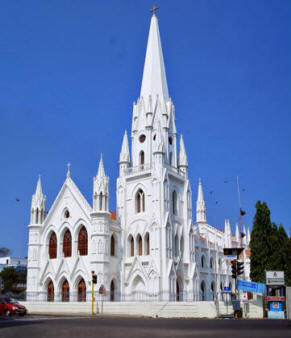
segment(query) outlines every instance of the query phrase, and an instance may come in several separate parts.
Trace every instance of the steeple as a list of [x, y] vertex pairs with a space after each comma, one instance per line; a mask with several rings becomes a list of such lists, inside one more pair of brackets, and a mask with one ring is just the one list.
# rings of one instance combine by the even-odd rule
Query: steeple
[[101, 153], [99, 164], [97, 176], [93, 178], [93, 210], [99, 212], [108, 212], [109, 208], [108, 203], [109, 205], [109, 177], [107, 177], [105, 173], [102, 154]]
[[161, 98], [168, 100], [169, 98], [167, 82], [163, 56], [157, 16], [156, 17], [155, 12], [152, 16], [151, 21], [146, 52], [141, 89], [140, 96], [148, 99], [151, 94], [151, 98], [156, 98], [157, 94]]
[[199, 178], [198, 191], [198, 195], [196, 205], [196, 223], [205, 223], [207, 222], [206, 217], [206, 208], [204, 199], [203, 194], [201, 179], [202, 178]]
[[42, 224], [44, 220], [45, 212], [46, 197], [47, 196], [43, 195], [42, 189], [41, 180], [40, 176], [39, 176], [36, 188], [35, 195], [34, 193], [32, 197], [31, 208], [31, 224]]

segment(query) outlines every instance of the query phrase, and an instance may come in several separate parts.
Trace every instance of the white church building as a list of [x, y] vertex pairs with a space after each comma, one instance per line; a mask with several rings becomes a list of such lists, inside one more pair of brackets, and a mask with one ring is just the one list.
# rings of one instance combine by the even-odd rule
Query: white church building
[[[153, 13], [150, 26], [140, 96], [133, 105], [131, 137], [125, 132], [122, 143], [119, 161], [119, 176], [116, 183], [116, 213], [109, 210], [109, 179], [106, 174], [101, 156], [97, 175], [93, 180], [92, 202], [87, 201], [72, 179], [69, 168], [63, 185], [50, 209], [46, 213], [46, 198], [42, 191], [41, 181], [39, 177], [35, 193], [32, 197], [29, 231], [27, 285], [27, 300], [68, 301], [91, 301], [92, 271], [97, 275], [96, 296], [99, 288], [103, 283], [107, 291], [104, 299], [113, 301], [132, 300], [166, 300], [179, 301], [212, 300], [227, 286], [233, 287], [233, 280], [231, 276], [230, 259], [223, 255], [223, 248], [240, 247], [240, 232], [237, 224], [235, 234], [231, 232], [230, 222], [226, 219], [224, 232], [208, 224], [201, 180], [198, 181], [196, 207], [193, 214], [192, 192], [187, 172], [188, 166], [186, 151], [182, 135], [178, 136], [176, 126], [175, 107], [169, 95], [157, 17]], [[245, 271], [244, 278], [249, 279], [249, 245], [250, 235], [249, 230], [243, 239]]]

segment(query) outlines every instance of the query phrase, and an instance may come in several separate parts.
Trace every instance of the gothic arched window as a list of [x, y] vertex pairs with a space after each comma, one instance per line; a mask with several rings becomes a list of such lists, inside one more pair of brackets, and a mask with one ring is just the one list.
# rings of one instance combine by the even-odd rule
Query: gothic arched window
[[172, 160], [173, 155], [171, 151], [169, 154], [169, 163], [172, 167], [173, 165], [173, 161], [172, 163], [173, 158]]
[[210, 261], [210, 268], [213, 269], [214, 268], [213, 259], [211, 256]]
[[87, 231], [84, 225], [80, 230], [79, 232], [78, 239], [78, 250], [81, 256], [85, 256], [88, 255], [88, 236]]
[[57, 238], [55, 232], [52, 232], [49, 240], [49, 258], [51, 259], [55, 259], [57, 256]]
[[47, 288], [47, 301], [54, 301], [54, 286], [52, 281], [50, 279], [50, 281]]
[[110, 253], [111, 251], [111, 256], [115, 256], [115, 239], [113, 234], [111, 237], [111, 242], [110, 249], [111, 247]]
[[144, 152], [145, 151], [141, 151], [139, 155], [139, 163], [142, 169], [143, 169], [144, 161], [144, 155], [145, 157]]
[[205, 299], [205, 283], [203, 280], [201, 283], [200, 289], [201, 287], [202, 301], [206, 300]]
[[103, 195], [101, 191], [99, 198], [99, 210], [103, 210], [102, 209]]
[[201, 261], [201, 267], [204, 268], [205, 264], [205, 258], [202, 254]]
[[69, 296], [70, 296], [69, 292], [70, 292], [69, 284], [67, 280], [64, 280], [64, 281], [62, 285], [62, 300], [63, 302], [68, 301], [69, 301]]
[[38, 224], [39, 212], [38, 207], [36, 210], [36, 219], [35, 223]]
[[63, 241], [63, 251], [64, 257], [71, 257], [72, 247], [72, 240], [70, 230], [69, 232], [68, 228], [64, 234]]
[[147, 232], [145, 236], [145, 255], [149, 255], [150, 253], [150, 242], [149, 233]]
[[70, 216], [70, 214], [68, 210], [66, 210], [64, 214], [65, 218], [69, 218]]
[[78, 301], [80, 302], [84, 301], [85, 303], [86, 299], [86, 285], [84, 279], [82, 278], [78, 284], [77, 292], [78, 294]]
[[138, 252], [137, 252], [139, 256], [142, 256], [142, 239], [140, 234], [138, 234], [137, 239], [137, 246]]
[[137, 191], [136, 198], [136, 212], [139, 213], [140, 213], [145, 211], [145, 197], [144, 193], [142, 189], [140, 189]]
[[176, 215], [177, 215], [177, 194], [175, 190], [172, 192], [172, 204], [173, 214]]
[[129, 235], [128, 240], [128, 255], [130, 256], [134, 256], [134, 240], [132, 236], [133, 235]]
[[177, 257], [179, 256], [179, 243], [178, 234], [175, 235], [174, 243], [175, 247], [174, 250], [175, 248], [174, 252], [176, 258]]

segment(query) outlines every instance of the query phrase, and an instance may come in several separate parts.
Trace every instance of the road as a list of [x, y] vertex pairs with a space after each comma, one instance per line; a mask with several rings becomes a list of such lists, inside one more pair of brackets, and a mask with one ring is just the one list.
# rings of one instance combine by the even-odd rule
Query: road
[[212, 320], [208, 319], [174, 319], [127, 317], [72, 317], [28, 316], [24, 318], [8, 318], [0, 317], [0, 337], [7, 338], [13, 337], [26, 338], [50, 338], [54, 337], [71, 338], [79, 337], [83, 338], [100, 337], [104, 338], [111, 337], [121, 337], [131, 338], [144, 337], [148, 338], [157, 337], [195, 337], [206, 338], [210, 337], [237, 338], [246, 337], [261, 338], [271, 337], [278, 338], [291, 337], [291, 321], [283, 320], [245, 320], [223, 319]]

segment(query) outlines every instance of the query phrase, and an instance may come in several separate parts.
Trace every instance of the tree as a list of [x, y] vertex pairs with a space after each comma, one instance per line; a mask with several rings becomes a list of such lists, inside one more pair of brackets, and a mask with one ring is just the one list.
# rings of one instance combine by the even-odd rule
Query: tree
[[5, 257], [10, 255], [11, 251], [11, 250], [5, 247], [1, 247], [0, 250], [0, 257]]
[[251, 268], [250, 277], [252, 281], [264, 283], [265, 281], [265, 271], [267, 268], [270, 261], [271, 251], [271, 235], [274, 235], [275, 230], [272, 226], [270, 216], [270, 211], [266, 203], [258, 201], [256, 204], [256, 213], [254, 218], [253, 229], [251, 235], [250, 245], [251, 253]]
[[16, 286], [18, 277], [17, 275], [17, 271], [13, 268], [15, 267], [6, 267], [1, 271], [0, 276], [2, 278], [3, 284], [3, 292], [5, 293], [9, 291], [13, 291], [13, 290]]

